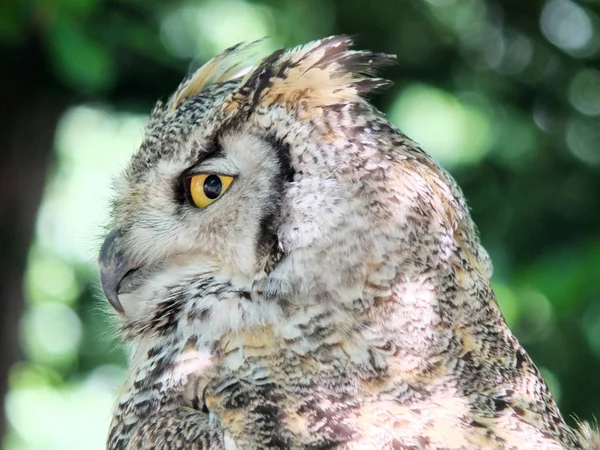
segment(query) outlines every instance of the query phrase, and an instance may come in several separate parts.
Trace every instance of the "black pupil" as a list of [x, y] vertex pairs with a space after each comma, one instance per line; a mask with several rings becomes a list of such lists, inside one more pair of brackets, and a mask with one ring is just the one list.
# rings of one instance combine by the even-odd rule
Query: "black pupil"
[[219, 177], [215, 175], [210, 175], [205, 179], [203, 189], [204, 187], [204, 194], [210, 199], [215, 199], [219, 197], [221, 193], [222, 189], [222, 185], [221, 181]]

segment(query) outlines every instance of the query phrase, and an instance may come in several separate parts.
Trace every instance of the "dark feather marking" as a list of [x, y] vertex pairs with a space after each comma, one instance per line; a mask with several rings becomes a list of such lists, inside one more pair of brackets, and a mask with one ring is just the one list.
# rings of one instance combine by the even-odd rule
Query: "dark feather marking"
[[282, 422], [284, 415], [279, 407], [273, 404], [260, 404], [251, 409], [251, 413], [257, 414], [256, 426], [259, 430], [260, 434], [269, 438], [265, 443], [266, 448], [286, 449], [290, 448], [290, 441], [279, 433], [284, 429]]
[[282, 48], [274, 52], [262, 61], [262, 62], [243, 86], [253, 92], [250, 103], [246, 105], [248, 109], [245, 114], [250, 115], [258, 105], [260, 102], [260, 97], [265, 89], [272, 84], [271, 80], [274, 74], [273, 69], [274, 65], [280, 58], [284, 54], [286, 50]]
[[160, 303], [158, 308], [150, 320], [149, 325], [151, 329], [164, 333], [177, 326], [177, 325], [183, 305], [182, 299], [179, 297], [168, 299], [167, 301]]
[[507, 401], [499, 398], [495, 398], [497, 399], [493, 399], [494, 407], [495, 411], [498, 412], [503, 411], [508, 405]]
[[266, 139], [278, 161], [278, 173], [272, 180], [271, 188], [269, 198], [265, 203], [259, 223], [258, 234], [255, 239], [255, 250], [257, 254], [262, 255], [269, 251], [273, 252], [277, 252], [277, 232], [279, 227], [281, 204], [281, 200], [283, 196], [286, 182], [293, 180], [294, 172], [291, 163], [289, 145], [285, 144], [273, 135], [268, 135]]

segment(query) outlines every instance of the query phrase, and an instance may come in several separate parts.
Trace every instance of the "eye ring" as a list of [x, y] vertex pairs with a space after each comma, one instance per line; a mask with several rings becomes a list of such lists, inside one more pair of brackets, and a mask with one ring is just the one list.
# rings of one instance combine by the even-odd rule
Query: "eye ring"
[[202, 173], [187, 177], [183, 180], [185, 196], [189, 204], [201, 209], [205, 208], [220, 198], [229, 188], [235, 177], [224, 175], [206, 173]]

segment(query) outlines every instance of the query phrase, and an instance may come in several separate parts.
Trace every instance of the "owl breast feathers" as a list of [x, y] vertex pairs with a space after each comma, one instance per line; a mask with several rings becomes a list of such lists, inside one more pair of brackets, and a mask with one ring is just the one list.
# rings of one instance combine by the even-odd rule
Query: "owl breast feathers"
[[123, 337], [131, 346], [130, 372], [116, 402], [107, 449], [488, 449], [600, 449], [599, 439], [588, 425], [576, 431], [567, 426], [537, 368], [507, 328], [490, 286], [492, 270], [458, 185], [417, 144], [405, 136], [362, 96], [387, 84], [372, 74], [374, 68], [394, 61], [391, 56], [352, 50], [349, 38], [332, 37], [287, 50], [278, 50], [244, 71], [243, 45], [228, 49], [183, 81], [167, 103], [159, 103], [152, 113], [143, 142], [116, 185], [111, 228], [99, 255], [102, 289], [121, 318]]

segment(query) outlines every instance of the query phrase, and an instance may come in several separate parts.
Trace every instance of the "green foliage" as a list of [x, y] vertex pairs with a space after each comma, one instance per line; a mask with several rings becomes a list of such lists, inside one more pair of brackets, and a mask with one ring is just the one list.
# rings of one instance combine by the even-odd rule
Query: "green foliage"
[[15, 44], [21, 35], [23, 29], [26, 22], [26, 15], [18, 2], [14, 2], [3, 5], [3, 10], [1, 15], [0, 13], [0, 42], [6, 41]]
[[57, 16], [46, 32], [46, 41], [51, 63], [58, 77], [66, 84], [75, 90], [88, 91], [104, 91], [111, 87], [114, 82], [115, 75], [115, 64], [108, 50], [87, 33], [84, 27], [65, 17]]
[[[50, 176], [25, 279], [28, 308], [22, 322], [22, 343], [27, 359], [13, 367], [6, 411], [12, 430], [6, 442], [9, 449], [102, 448], [111, 403], [122, 376], [125, 358], [115, 338], [114, 325], [99, 294], [94, 265], [105, 215], [111, 176], [119, 170], [142, 137], [144, 117], [134, 113], [149, 111], [154, 101], [171, 93], [187, 70], [240, 40], [248, 41], [269, 35], [269, 48], [300, 43], [332, 34], [344, 33], [356, 36], [360, 47], [397, 54], [399, 64], [384, 73], [395, 85], [375, 100], [394, 122], [452, 172], [464, 190], [485, 244], [495, 263], [494, 287], [508, 323], [542, 370], [566, 415], [587, 419], [600, 413], [600, 74], [597, 68], [600, 46], [598, 2], [555, 0], [532, 2], [494, 2], [490, 0], [388, 0], [370, 3], [357, 0], [201, 0], [197, 1], [87, 0], [39, 0], [7, 3], [0, 13], [0, 43], [20, 56], [27, 42], [41, 41], [48, 75], [39, 80], [49, 92], [59, 88], [80, 101], [63, 116], [56, 138], [57, 162]], [[90, 429], [79, 419], [95, 411], [96, 428]], [[48, 405], [57, 405], [51, 421], [42, 426]], [[33, 397], [39, 405], [39, 414], [25, 414]], [[66, 423], [72, 437], [60, 438]]]

